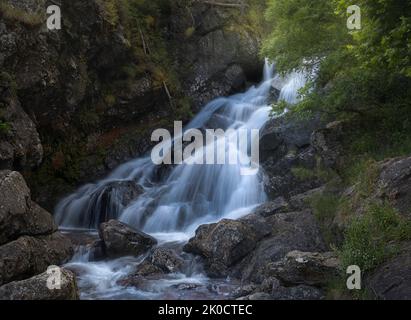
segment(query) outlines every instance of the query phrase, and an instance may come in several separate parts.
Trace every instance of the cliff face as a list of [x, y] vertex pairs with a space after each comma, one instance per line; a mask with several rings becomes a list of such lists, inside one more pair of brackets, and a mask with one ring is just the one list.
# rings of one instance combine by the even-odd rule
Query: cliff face
[[186, 120], [206, 102], [217, 96], [225, 95], [244, 86], [247, 80], [255, 81], [262, 65], [258, 55], [261, 29], [252, 26], [257, 10], [254, 6], [247, 9], [215, 7], [197, 2], [177, 1], [155, 1], [145, 2], [129, 0], [120, 1], [102, 0], [61, 0], [62, 30], [49, 31], [46, 27], [46, 8], [55, 2], [41, 0], [11, 0], [0, 2], [0, 169], [22, 170], [32, 190], [34, 199], [51, 211], [58, 198], [83, 183], [101, 177], [120, 163], [144, 153], [150, 146], [150, 135], [153, 129], [170, 126], [174, 120]]

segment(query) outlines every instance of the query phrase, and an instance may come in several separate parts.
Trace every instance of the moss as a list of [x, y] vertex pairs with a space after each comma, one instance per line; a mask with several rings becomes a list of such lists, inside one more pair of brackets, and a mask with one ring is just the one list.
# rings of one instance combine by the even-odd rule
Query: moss
[[327, 181], [331, 180], [335, 175], [335, 174], [332, 170], [328, 169], [323, 169], [318, 165], [313, 169], [309, 169], [302, 167], [293, 167], [291, 170], [292, 174], [297, 178], [303, 181], [306, 180], [315, 179], [319, 179], [326, 182]]
[[4, 121], [0, 119], [0, 136], [2, 135], [6, 135], [11, 129], [11, 125], [7, 122]]
[[30, 13], [23, 10], [5, 2], [4, 0], [0, 0], [0, 15], [6, 20], [23, 24], [25, 26], [33, 28], [37, 27], [43, 23], [45, 18], [42, 14], [36, 13]]

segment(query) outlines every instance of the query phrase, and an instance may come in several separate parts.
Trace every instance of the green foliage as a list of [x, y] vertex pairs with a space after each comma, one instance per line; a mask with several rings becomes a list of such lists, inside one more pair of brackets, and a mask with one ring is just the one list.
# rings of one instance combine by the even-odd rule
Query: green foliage
[[330, 246], [334, 246], [336, 243], [336, 234], [337, 230], [332, 230], [334, 229], [329, 227], [331, 226], [342, 202], [341, 198], [334, 194], [325, 192], [316, 194], [309, 198], [309, 203], [313, 211], [313, 213], [320, 227], [321, 232], [326, 243]]
[[266, 15], [274, 30], [265, 42], [262, 53], [276, 61], [277, 67], [281, 72], [288, 72], [295, 69], [300, 70], [316, 71], [317, 76], [309, 81], [303, 95], [303, 101], [294, 109], [299, 111], [306, 110], [317, 110], [336, 117], [345, 118], [353, 114], [368, 116], [372, 115], [373, 120], [389, 118], [401, 114], [403, 120], [411, 118], [411, 44], [411, 17], [411, 2], [390, 0], [360, 0], [355, 3], [362, 9], [362, 29], [354, 32], [346, 29], [347, 7], [353, 3], [347, 0], [270, 0]]
[[401, 241], [411, 239], [411, 223], [400, 216], [394, 209], [387, 205], [371, 205], [363, 216], [354, 219], [346, 231], [345, 240], [340, 253], [344, 268], [350, 265], [358, 265], [362, 271], [369, 271], [397, 252], [398, 248], [395, 244]]

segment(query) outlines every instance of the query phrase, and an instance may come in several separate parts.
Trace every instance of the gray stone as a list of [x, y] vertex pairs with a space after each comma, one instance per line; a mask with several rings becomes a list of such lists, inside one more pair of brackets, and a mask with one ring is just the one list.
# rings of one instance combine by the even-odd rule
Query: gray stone
[[61, 278], [60, 288], [56, 289], [48, 289], [47, 284], [50, 275], [46, 272], [21, 281], [14, 281], [0, 287], [0, 300], [79, 300], [79, 294], [74, 273], [66, 269], [61, 268]]
[[99, 230], [100, 237], [104, 242], [105, 253], [110, 257], [117, 257], [130, 255], [133, 256], [137, 256], [146, 252], [158, 242], [154, 238], [123, 223], [116, 220], [111, 220], [100, 225]]

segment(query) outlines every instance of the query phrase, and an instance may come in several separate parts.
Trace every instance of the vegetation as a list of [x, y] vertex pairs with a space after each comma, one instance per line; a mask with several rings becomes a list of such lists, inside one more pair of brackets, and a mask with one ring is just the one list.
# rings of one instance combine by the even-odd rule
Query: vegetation
[[45, 21], [44, 15], [37, 13], [28, 12], [12, 5], [6, 2], [6, 0], [0, 0], [0, 16], [7, 20], [20, 23], [28, 27], [32, 27], [33, 28], [38, 26]]
[[274, 30], [265, 42], [262, 53], [276, 61], [277, 70], [284, 73], [294, 70], [303, 70], [312, 76], [307, 85], [301, 92], [303, 99], [293, 110], [298, 111], [317, 111], [336, 118], [348, 118], [359, 114], [374, 125], [388, 132], [393, 128], [396, 136], [403, 136], [411, 131], [410, 123], [411, 115], [411, 57], [411, 16], [411, 3], [407, 1], [380, 0], [361, 0], [355, 3], [361, 8], [362, 18], [362, 29], [357, 31], [349, 31], [346, 26], [347, 15], [346, 11], [351, 2], [344, 0], [270, 0], [266, 16]]
[[345, 241], [342, 247], [341, 252], [342, 261], [344, 267], [355, 264], [359, 266], [363, 272], [369, 271], [383, 262], [398, 251], [397, 243], [401, 241], [411, 239], [411, 223], [403, 218], [392, 208], [388, 205], [374, 205], [370, 206], [364, 215], [353, 220], [346, 232]]

